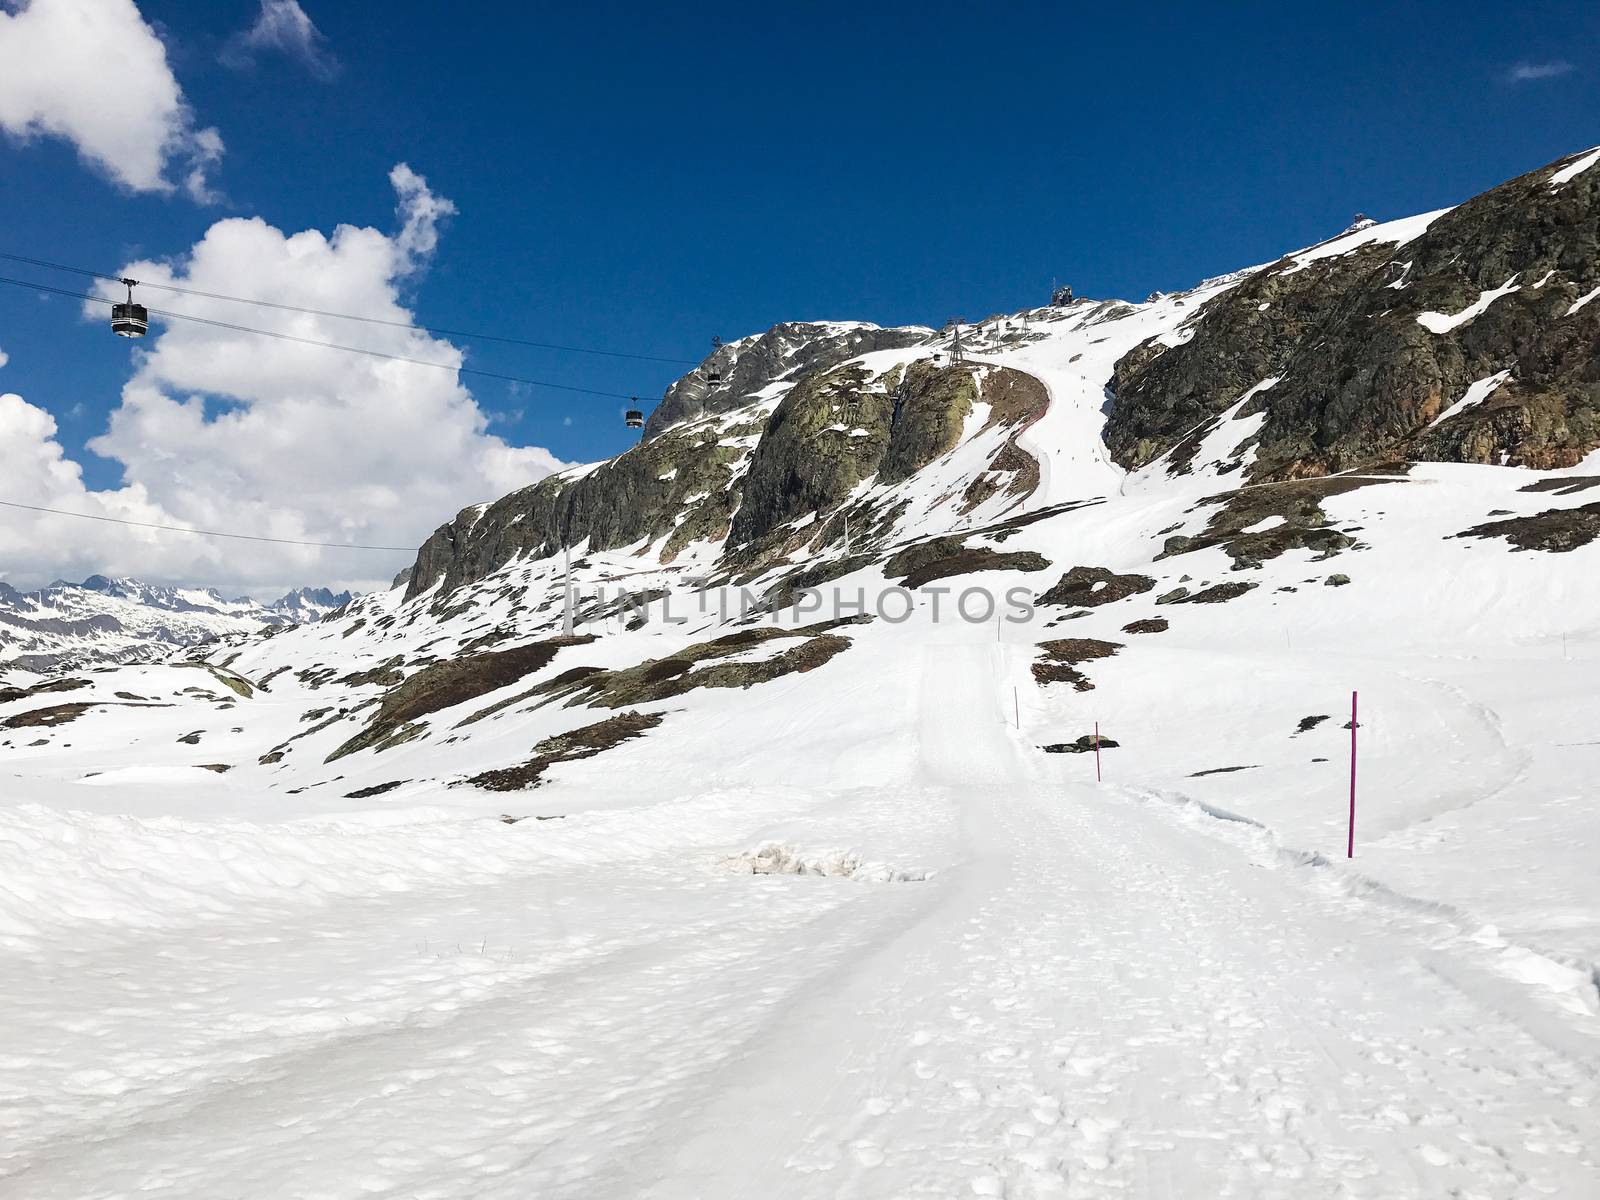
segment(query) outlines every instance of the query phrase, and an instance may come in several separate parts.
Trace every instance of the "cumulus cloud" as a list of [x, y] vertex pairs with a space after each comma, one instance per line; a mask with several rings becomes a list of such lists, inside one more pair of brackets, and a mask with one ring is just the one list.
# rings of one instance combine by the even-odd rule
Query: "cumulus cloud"
[[223, 153], [223, 142], [214, 128], [199, 128], [167, 61], [165, 48], [130, 0], [26, 0], [20, 7], [0, 8], [0, 129], [21, 141], [46, 136], [63, 138], [75, 144], [80, 156], [120, 185], [135, 192], [168, 192], [180, 183], [197, 200], [212, 196], [207, 174]]
[[2, 368], [9, 362], [9, 357], [3, 349], [0, 349], [0, 368]]
[[[460, 509], [527, 485], [566, 465], [542, 448], [514, 446], [488, 431], [488, 419], [454, 371], [368, 358], [179, 320], [154, 327], [104, 433], [89, 443], [94, 452], [121, 464], [124, 486], [106, 491], [86, 489], [77, 466], [63, 453], [50, 415], [13, 394], [0, 403], [0, 477], [6, 498], [87, 513], [292, 539], [413, 547]], [[314, 339], [358, 344], [388, 353], [459, 367], [459, 349], [413, 326], [398, 293], [436, 243], [438, 220], [454, 209], [406, 167], [396, 171], [398, 229], [391, 233], [351, 226], [287, 233], [258, 218], [219, 220], [179, 261], [129, 263], [124, 272], [142, 280], [400, 322], [400, 327], [362, 326], [357, 336], [347, 321], [232, 305], [224, 319]], [[263, 595], [300, 584], [335, 581], [382, 587], [412, 555], [251, 544], [132, 530], [43, 515], [6, 523], [0, 554], [15, 585], [28, 586], [55, 576], [103, 572], [202, 584]], [[162, 294], [161, 308], [216, 318], [217, 302]]]
[[337, 74], [340, 66], [337, 59], [328, 51], [325, 38], [296, 0], [260, 0], [260, 10], [254, 25], [229, 40], [220, 56], [226, 65], [241, 68], [252, 66], [258, 53], [265, 51], [279, 52], [297, 60], [315, 77], [328, 81]]
[[1515, 64], [1506, 72], [1506, 81], [1513, 84], [1518, 83], [1547, 80], [1565, 75], [1575, 70], [1574, 64], [1564, 59], [1541, 62], [1522, 61]]

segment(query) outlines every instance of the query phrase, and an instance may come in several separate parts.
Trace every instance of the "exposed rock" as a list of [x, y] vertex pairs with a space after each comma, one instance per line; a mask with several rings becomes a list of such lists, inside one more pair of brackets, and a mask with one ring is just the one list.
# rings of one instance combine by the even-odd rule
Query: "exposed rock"
[[1256, 582], [1228, 582], [1205, 588], [1181, 602], [1188, 603], [1215, 603], [1224, 602], [1242, 595], [1258, 586]]
[[1089, 753], [1118, 747], [1120, 743], [1101, 734], [1098, 738], [1093, 733], [1079, 736], [1075, 741], [1045, 745], [1040, 747], [1045, 753], [1070, 753], [1074, 754]]
[[1137, 620], [1121, 627], [1123, 632], [1133, 634], [1154, 633], [1166, 631], [1169, 627], [1167, 618], [1157, 617]]
[[936, 371], [925, 363], [913, 363], [893, 390], [889, 441], [877, 470], [878, 478], [887, 483], [907, 479], [958, 444], [966, 421], [979, 392], [972, 372], [957, 368]]
[[0, 720], [0, 727], [8, 728], [45, 727], [54, 727], [74, 720], [92, 707], [90, 703], [68, 703], [31, 710]]
[[[910, 346], [925, 340], [932, 332], [924, 329], [886, 329], [860, 322], [817, 323], [794, 322], [779, 324], [764, 332], [720, 347], [695, 369], [671, 385], [645, 424], [644, 440], [652, 440], [677, 423], [704, 415], [730, 412], [748, 403], [748, 397], [780, 380], [796, 378], [831, 368], [866, 352]], [[721, 373], [722, 381], [714, 387], [707, 384], [707, 370], [714, 367]]]
[[1600, 534], [1600, 503], [1592, 503], [1581, 507], [1547, 510], [1533, 516], [1513, 518], [1474, 526], [1454, 536], [1483, 538], [1500, 537], [1507, 539], [1519, 550], [1540, 550], [1557, 553], [1571, 551], [1594, 541]]
[[[660, 544], [659, 558], [666, 563], [693, 541], [726, 539], [725, 561], [748, 576], [802, 547], [842, 540], [845, 503], [862, 480], [875, 476], [883, 483], [908, 478], [955, 446], [980, 395], [990, 407], [986, 425], [1022, 426], [1047, 405], [1047, 393], [1033, 377], [1003, 368], [935, 367], [920, 361], [875, 377], [856, 364], [797, 373], [797, 381], [768, 416], [762, 407], [746, 425], [728, 429], [707, 421], [675, 426], [595, 468], [551, 477], [487, 506], [469, 508], [434, 533], [420, 549], [405, 592], [409, 601], [437, 586], [440, 604], [461, 585], [480, 579], [519, 556], [544, 557], [585, 539], [594, 550]], [[1015, 446], [1013, 434], [981, 481], [974, 481], [963, 500], [969, 507], [1000, 490], [1023, 496], [1038, 484], [1038, 463]], [[892, 526], [893, 513], [852, 510], [848, 513], [852, 544], [872, 544]]]
[[1003, 552], [986, 547], [966, 547], [958, 537], [940, 537], [911, 546], [888, 559], [883, 566], [886, 577], [902, 576], [901, 586], [910, 589], [920, 588], [939, 579], [997, 570], [1013, 570], [1031, 572], [1047, 569], [1050, 562], [1033, 551]]
[[1527, 493], [1539, 493], [1548, 492], [1558, 495], [1569, 495], [1600, 486], [1600, 476], [1561, 476], [1540, 479], [1517, 490]]
[[[1600, 172], [1585, 171], [1559, 187], [1550, 186], [1554, 163], [1493, 189], [1438, 217], [1422, 235], [1401, 247], [1375, 242], [1295, 268], [1289, 259], [1264, 268], [1205, 306], [1186, 343], [1172, 347], [1149, 341], [1117, 363], [1107, 440], [1119, 464], [1146, 464], [1270, 375], [1282, 379], [1254, 398], [1247, 407], [1265, 413], [1252, 480], [1321, 475], [1397, 459], [1497, 463], [1545, 469], [1571, 467], [1600, 442], [1600, 304], [1570, 311], [1576, 299], [1600, 285]], [[1487, 399], [1438, 420], [1470, 387], [1503, 371], [1511, 374]], [[1510, 287], [1474, 316], [1451, 323], [1486, 296]]]
[[407, 781], [390, 781], [349, 792], [345, 794], [345, 798], [367, 798], [387, 793], [404, 785]]
[[1114, 656], [1123, 645], [1094, 639], [1081, 638], [1048, 640], [1040, 643], [1038, 647], [1044, 653], [1044, 657], [1032, 665], [1034, 679], [1041, 684], [1069, 682], [1079, 691], [1093, 690], [1094, 684], [1084, 675], [1075, 669], [1077, 664]]
[[[747, 688], [791, 674], [808, 672], [822, 666], [851, 645], [850, 639], [829, 631], [861, 621], [859, 617], [794, 628], [756, 627], [682, 649], [670, 657], [619, 669], [574, 668], [535, 688], [531, 694], [555, 698], [566, 697], [568, 706], [579, 704], [613, 709], [672, 698], [700, 688]], [[770, 640], [805, 639], [769, 657], [735, 662], [720, 662]]]
[[1136, 574], [1117, 575], [1107, 568], [1077, 566], [1066, 572], [1054, 586], [1036, 598], [1037, 605], [1063, 605], [1092, 608], [1152, 590], [1155, 585], [1154, 578]]
[[739, 498], [730, 486], [732, 466], [743, 454], [737, 445], [724, 445], [716, 429], [691, 426], [641, 444], [586, 473], [555, 475], [486, 506], [471, 507], [434, 532], [419, 550], [405, 594], [408, 601], [439, 585], [442, 598], [463, 584], [483, 578], [518, 556], [544, 557], [587, 539], [592, 550], [611, 549], [647, 541], [665, 540], [662, 555], [666, 560], [696, 537], [722, 536]]
[[839, 506], [861, 481], [878, 470], [890, 445], [895, 403], [887, 392], [870, 386], [868, 373], [857, 366], [806, 377], [785, 397], [768, 420], [741, 485], [742, 499], [728, 535], [733, 546], [746, 547], [748, 558], [759, 548], [751, 545], [778, 533], [781, 525]]
[[391, 746], [419, 735], [423, 728], [415, 723], [430, 715], [505, 687], [547, 666], [562, 647], [590, 643], [592, 636], [553, 638], [509, 650], [488, 652], [436, 663], [411, 676], [385, 696], [362, 732], [345, 742], [327, 757], [328, 763], [361, 749]]
[[[1234, 570], [1253, 568], [1294, 548], [1314, 550], [1318, 558], [1326, 559], [1355, 544], [1354, 539], [1333, 528], [1320, 502], [1364, 487], [1396, 482], [1389, 478], [1339, 477], [1243, 488], [1233, 492], [1207, 498], [1203, 503], [1221, 505], [1200, 534], [1192, 536], [1172, 535], [1165, 540], [1159, 559], [1217, 546], [1232, 558]], [[1270, 521], [1278, 522], [1262, 529]]]
[[628, 740], [638, 737], [661, 724], [662, 714], [628, 711], [584, 727], [545, 739], [535, 746], [531, 760], [518, 766], [488, 771], [471, 778], [466, 782], [486, 790], [497, 791], [521, 790], [538, 786], [545, 771], [557, 764], [593, 757]]

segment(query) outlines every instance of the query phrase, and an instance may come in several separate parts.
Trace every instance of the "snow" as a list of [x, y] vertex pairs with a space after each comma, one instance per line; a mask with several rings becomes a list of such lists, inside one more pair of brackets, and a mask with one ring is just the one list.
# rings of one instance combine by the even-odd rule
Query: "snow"
[[331, 609], [308, 600], [302, 588], [267, 606], [248, 599], [226, 600], [212, 590], [149, 585], [136, 580], [93, 577], [81, 584], [57, 582], [39, 590], [18, 593], [0, 589], [0, 661], [40, 670], [78, 668], [99, 662], [150, 661], [217, 636], [254, 631], [264, 625], [282, 625], [317, 619]]
[[1447, 333], [1468, 323], [1487, 310], [1493, 302], [1503, 296], [1520, 290], [1516, 283], [1518, 276], [1514, 276], [1499, 288], [1483, 291], [1475, 302], [1456, 314], [1445, 314], [1434, 312], [1425, 312], [1418, 315], [1417, 322], [1434, 334]]
[[1584, 295], [1574, 302], [1564, 315], [1569, 316], [1574, 315], [1597, 297], [1600, 297], [1600, 287], [1597, 287]]
[[1461, 398], [1444, 409], [1430, 424], [1430, 428], [1438, 425], [1467, 409], [1477, 406], [1487, 399], [1505, 382], [1510, 378], [1511, 371], [1507, 369], [1473, 382]]
[[1345, 254], [1365, 246], [1375, 244], [1392, 244], [1399, 248], [1421, 236], [1431, 224], [1451, 210], [1447, 208], [1393, 221], [1372, 224], [1328, 240], [1307, 250], [1291, 255], [1292, 265], [1284, 270], [1281, 274], [1293, 274], [1320, 260]]
[[[1187, 475], [1160, 459], [1130, 476], [1101, 442], [1112, 365], [1145, 339], [1173, 335], [1238, 274], [1141, 305], [1083, 303], [1030, 313], [1026, 340], [994, 326], [973, 337], [978, 398], [954, 448], [908, 480], [862, 479], [845, 504], [894, 513], [893, 547], [938, 534], [1049, 560], [1049, 570], [997, 569], [940, 583], [1036, 596], [1075, 564], [1149, 576], [1151, 589], [1076, 615], [1044, 606], [1026, 623], [952, 621], [953, 596], [908, 593], [910, 618], [837, 627], [852, 644], [824, 666], [746, 687], [703, 688], [633, 706], [662, 724], [591, 758], [557, 764], [533, 790], [491, 793], [466, 781], [616, 712], [529, 696], [523, 679], [429, 715], [412, 741], [330, 760], [388, 690], [372, 673], [527, 643], [560, 631], [564, 560], [521, 558], [449, 598], [363, 595], [340, 617], [261, 638], [235, 631], [203, 653], [254, 685], [238, 692], [204, 666], [167, 661], [88, 673], [71, 690], [0, 698], [0, 1193], [22, 1197], [554, 1197], [1266, 1196], [1328, 1200], [1599, 1195], [1600, 1017], [1593, 681], [1600, 640], [1600, 543], [1552, 555], [1458, 534], [1482, 521], [1588, 503], [1593, 493], [1528, 493], [1532, 472], [1481, 465], [1423, 464], [1322, 502], [1329, 523], [1357, 543], [1329, 561], [1295, 547], [1242, 570], [1219, 548], [1167, 554], [1170, 534], [1203, 529], [1241, 476], [1264, 415], [1240, 415], [1277, 377], [1262, 378], [1204, 426]], [[712, 587], [719, 546], [702, 541], [664, 565], [645, 546], [573, 550], [575, 586], [666, 591], [644, 626], [583, 621], [537, 681], [580, 667], [626, 668], [752, 628], [729, 602], [743, 584]], [[1083, 664], [1091, 691], [1034, 679], [1039, 641], [1070, 636], [1118, 642], [1117, 655]], [[990, 423], [998, 367], [1034, 375], [1051, 402], [1026, 428]], [[1039, 462], [1038, 488], [963, 502], [1010, 442]], [[838, 562], [830, 513], [791, 522], [794, 563]], [[1350, 691], [1360, 689], [1357, 858], [1345, 859]], [[1226, 604], [1157, 604], [1171, 589], [1238, 581], [1260, 585]], [[864, 565], [828, 585], [867, 604], [895, 589], [879, 565]], [[1099, 725], [1119, 746], [1094, 755], [1042, 753]], [[727, 665], [769, 662], [798, 641], [780, 637], [731, 650]], [[856, 360], [875, 377], [934, 352], [925, 344]], [[70, 701], [89, 708], [54, 728], [15, 718]], [[1477, 381], [1439, 420], [1488, 398], [1505, 373]], [[761, 409], [707, 419], [719, 435]], [[1144, 635], [1123, 628], [1157, 616], [1171, 628]], [[1248, 526], [1258, 536], [1285, 528], [1277, 514]]]
[[1600, 162], [1600, 147], [1583, 154], [1568, 165], [1553, 172], [1550, 178], [1549, 185], [1552, 190], [1558, 188], [1574, 179], [1594, 166], [1596, 162]]

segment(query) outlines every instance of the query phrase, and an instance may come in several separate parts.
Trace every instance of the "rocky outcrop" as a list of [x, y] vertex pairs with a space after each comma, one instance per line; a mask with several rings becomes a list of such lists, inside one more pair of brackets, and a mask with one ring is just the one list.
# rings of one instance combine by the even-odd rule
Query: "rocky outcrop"
[[1402, 245], [1377, 241], [1320, 259], [1301, 254], [1266, 267], [1206, 306], [1181, 345], [1144, 344], [1117, 364], [1107, 440], [1118, 462], [1131, 468], [1151, 461], [1270, 375], [1282, 380], [1248, 401], [1247, 409], [1266, 413], [1250, 478], [1257, 480], [1316, 476], [1396, 459], [1496, 463], [1542, 468], [1569, 467], [1600, 442], [1600, 304], [1581, 303], [1600, 285], [1600, 168], [1575, 171], [1577, 155], [1488, 191], [1435, 219], [1421, 235]]
[[1263, 381], [1290, 369], [1290, 362], [1316, 332], [1330, 325], [1348, 292], [1390, 258], [1391, 245], [1379, 245], [1316, 261], [1297, 271], [1289, 258], [1261, 270], [1205, 306], [1184, 329], [1189, 340], [1173, 347], [1156, 338], [1142, 344], [1117, 363], [1111, 386], [1115, 399], [1103, 435], [1117, 462], [1127, 468], [1143, 466], [1176, 446]]
[[[647, 441], [658, 436], [674, 424], [708, 414], [726, 413], [750, 403], [750, 398], [776, 382], [826, 370], [870, 351], [899, 348], [917, 344], [932, 335], [932, 331], [919, 328], [888, 329], [862, 322], [789, 322], [718, 348], [694, 370], [673, 383], [647, 421], [644, 436]], [[721, 375], [721, 382], [711, 386], [707, 377], [713, 369]]]
[[[581, 543], [595, 550], [660, 544], [658, 557], [667, 562], [693, 541], [722, 541], [728, 565], [745, 569], [764, 566], [799, 538], [828, 540], [843, 534], [824, 518], [837, 513], [861, 483], [872, 476], [885, 483], [907, 479], [957, 445], [978, 400], [990, 405], [989, 423], [1022, 427], [1046, 402], [1038, 381], [1004, 368], [943, 367], [920, 361], [876, 375], [853, 363], [803, 375], [768, 415], [765, 407], [710, 422], [678, 425], [602, 464], [549, 478], [489, 505], [469, 508], [435, 532], [421, 548], [406, 585], [409, 600], [438, 586], [441, 597], [523, 555], [542, 557]], [[994, 462], [991, 494], [1011, 479], [1038, 479], [1032, 458], [1012, 449], [1023, 462]], [[854, 538], [869, 542], [889, 527], [888, 514], [862, 510], [849, 513]]]
[[[591, 549], [608, 549], [667, 538], [664, 557], [696, 537], [714, 537], [725, 533], [737, 500], [730, 469], [744, 451], [714, 428], [683, 428], [641, 444], [590, 470], [553, 476], [487, 506], [470, 507], [433, 534], [421, 548], [406, 585], [408, 601], [442, 582], [441, 595], [486, 575], [520, 555], [543, 556], [586, 541]], [[761, 427], [754, 423], [749, 430], [730, 430], [753, 437]]]
[[783, 399], [768, 421], [742, 484], [743, 500], [732, 523], [730, 542], [743, 547], [775, 532], [782, 524], [839, 505], [863, 479], [876, 472], [889, 447], [895, 404], [884, 383], [875, 384], [863, 368], [845, 367], [804, 379]]

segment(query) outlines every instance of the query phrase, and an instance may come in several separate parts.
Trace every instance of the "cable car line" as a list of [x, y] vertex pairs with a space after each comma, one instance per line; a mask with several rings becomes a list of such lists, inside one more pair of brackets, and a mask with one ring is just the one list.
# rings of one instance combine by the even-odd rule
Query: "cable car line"
[[[698, 365], [695, 360], [541, 342], [499, 335], [424, 325], [417, 323], [317, 309], [141, 280], [136, 285], [182, 295], [334, 319], [360, 322], [394, 328], [415, 329], [435, 335], [486, 341], [564, 352], [679, 365]], [[0, 251], [1, 259], [111, 282], [127, 284], [128, 280], [121, 276]]]
[[131, 520], [0, 500], [0, 506], [74, 518], [91, 520], [128, 526], [211, 537], [320, 548], [415, 553], [417, 547], [385, 546], [281, 538], [225, 532]]
[[[233, 331], [244, 332], [286, 341], [485, 378], [611, 399], [634, 400], [632, 395], [551, 382], [463, 366], [418, 359], [372, 349], [345, 345], [277, 331], [271, 331], [193, 315], [152, 308], [148, 313], [171, 320], [179, 320]], [[28, 281], [0, 276], [0, 283], [112, 306], [114, 323], [117, 319], [116, 309], [124, 307], [123, 302]], [[129, 305], [140, 310], [144, 306]]]

